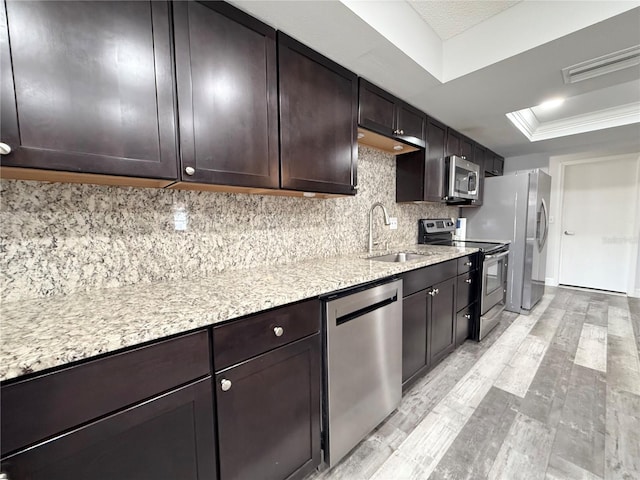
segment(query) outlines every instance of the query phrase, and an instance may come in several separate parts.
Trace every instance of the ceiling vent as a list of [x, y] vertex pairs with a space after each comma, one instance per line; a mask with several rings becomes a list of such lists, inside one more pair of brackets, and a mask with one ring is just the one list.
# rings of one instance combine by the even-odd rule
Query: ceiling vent
[[632, 47], [615, 52], [567, 67], [562, 69], [562, 73], [565, 84], [569, 84], [574, 83], [604, 75], [620, 70], [638, 65], [640, 65], [640, 45]]

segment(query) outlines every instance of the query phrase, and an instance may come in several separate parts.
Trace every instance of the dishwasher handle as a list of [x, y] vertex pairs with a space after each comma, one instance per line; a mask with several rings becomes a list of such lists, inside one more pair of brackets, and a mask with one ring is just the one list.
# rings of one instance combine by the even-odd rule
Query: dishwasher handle
[[367, 306], [354, 311], [336, 318], [336, 325], [338, 326], [360, 317], [391, 304], [398, 300], [397, 292], [393, 297], [387, 298], [383, 300]]

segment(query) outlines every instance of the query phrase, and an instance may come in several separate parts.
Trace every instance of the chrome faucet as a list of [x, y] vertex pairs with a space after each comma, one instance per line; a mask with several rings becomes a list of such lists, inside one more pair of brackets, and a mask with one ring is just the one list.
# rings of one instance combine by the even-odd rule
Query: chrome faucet
[[390, 225], [390, 221], [387, 210], [381, 202], [375, 202], [372, 206], [369, 212], [369, 230], [368, 247], [368, 251], [370, 255], [373, 250], [373, 212], [376, 207], [381, 207], [384, 215], [384, 221], [385, 225]]

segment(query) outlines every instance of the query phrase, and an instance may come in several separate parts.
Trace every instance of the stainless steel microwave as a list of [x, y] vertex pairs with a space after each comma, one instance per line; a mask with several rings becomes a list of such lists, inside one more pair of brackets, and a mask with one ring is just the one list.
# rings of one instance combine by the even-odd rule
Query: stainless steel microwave
[[465, 157], [455, 156], [450, 156], [445, 158], [445, 200], [449, 203], [463, 202], [469, 200], [477, 200], [479, 192], [479, 182], [480, 168], [477, 164], [467, 161]]

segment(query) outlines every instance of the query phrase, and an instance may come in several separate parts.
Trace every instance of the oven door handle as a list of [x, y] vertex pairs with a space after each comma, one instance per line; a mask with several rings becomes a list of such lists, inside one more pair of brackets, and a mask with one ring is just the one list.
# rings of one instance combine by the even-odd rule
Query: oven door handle
[[497, 261], [502, 258], [508, 255], [510, 251], [506, 251], [496, 255], [485, 255], [485, 260], [493, 260]]

